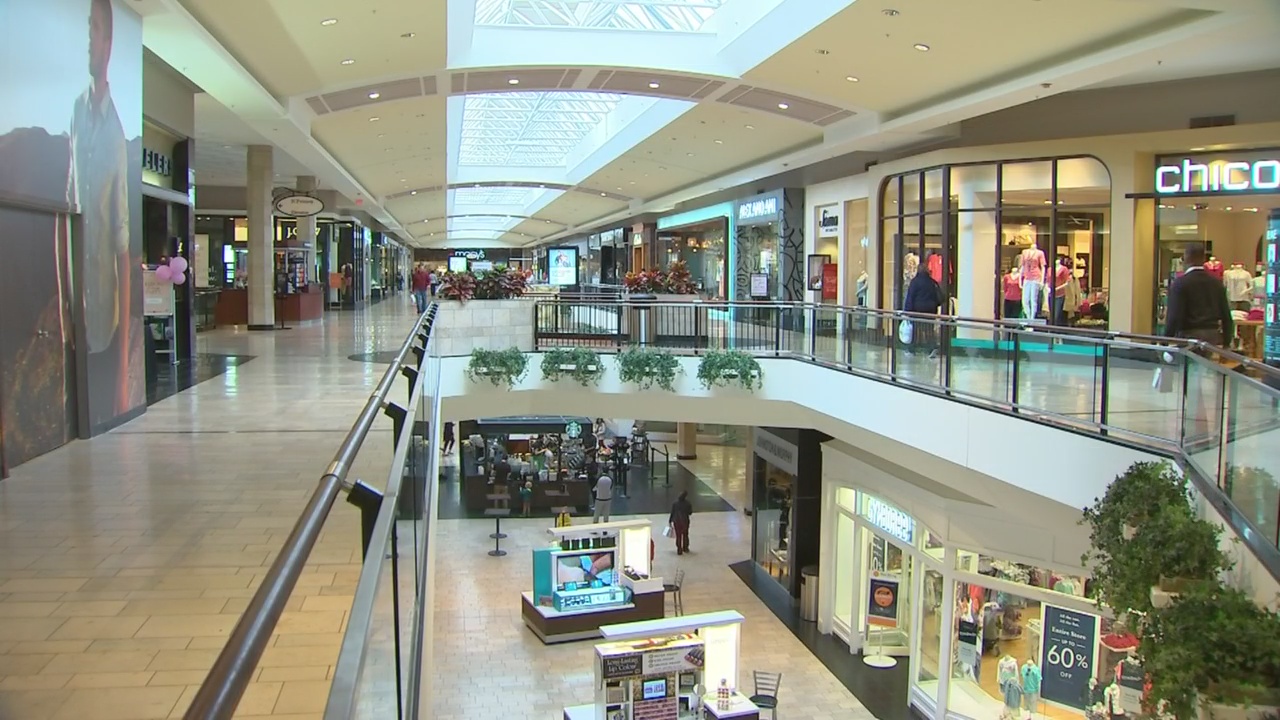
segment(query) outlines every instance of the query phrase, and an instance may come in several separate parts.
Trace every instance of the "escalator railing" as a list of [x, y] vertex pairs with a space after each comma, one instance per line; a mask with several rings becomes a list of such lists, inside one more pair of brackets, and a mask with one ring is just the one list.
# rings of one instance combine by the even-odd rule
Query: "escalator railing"
[[644, 344], [697, 355], [715, 349], [737, 349], [761, 355], [796, 358], [1080, 432], [1095, 434], [1176, 459], [1259, 559], [1280, 579], [1280, 371], [1229, 350], [1194, 341], [1048, 325], [1036, 322], [1006, 322], [799, 303], [743, 302], [606, 302], [538, 301], [535, 313], [535, 348], [581, 345], [606, 351]]

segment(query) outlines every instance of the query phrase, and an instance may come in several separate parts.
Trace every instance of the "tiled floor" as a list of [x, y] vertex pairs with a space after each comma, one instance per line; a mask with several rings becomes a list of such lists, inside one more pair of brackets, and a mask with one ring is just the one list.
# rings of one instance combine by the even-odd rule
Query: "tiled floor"
[[[19, 467], [0, 486], [0, 716], [4, 720], [139, 720], [180, 716], [205, 674], [384, 366], [355, 363], [346, 356], [399, 346], [412, 322], [411, 304], [383, 303], [369, 313], [339, 312], [323, 324], [272, 333], [217, 331], [199, 337], [200, 352], [256, 357], [218, 376], [151, 406], [146, 415], [102, 437], [75, 443]], [[313, 718], [321, 712], [359, 569], [359, 519], [353, 507], [338, 503], [240, 708], [241, 717]], [[390, 421], [380, 421], [356, 464], [354, 475], [382, 486], [389, 463]]]

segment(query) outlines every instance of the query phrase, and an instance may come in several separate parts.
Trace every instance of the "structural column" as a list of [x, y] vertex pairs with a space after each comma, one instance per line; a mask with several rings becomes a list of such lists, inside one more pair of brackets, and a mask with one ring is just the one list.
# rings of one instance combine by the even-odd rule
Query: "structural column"
[[696, 459], [697, 455], [697, 423], [677, 423], [677, 459], [685, 460], [690, 459]]
[[275, 325], [273, 189], [273, 148], [269, 146], [248, 146], [247, 153], [246, 207], [248, 218], [248, 330], [272, 330]]
[[[317, 216], [313, 215], [307, 217], [297, 218], [296, 223], [298, 240], [306, 246], [312, 248], [314, 252], [319, 252], [316, 241]], [[317, 179], [313, 176], [298, 176], [296, 186], [297, 192], [308, 195], [313, 195], [318, 188]], [[312, 276], [315, 272], [315, 262], [308, 262], [308, 282], [327, 281], [327, 278], [317, 278]]]

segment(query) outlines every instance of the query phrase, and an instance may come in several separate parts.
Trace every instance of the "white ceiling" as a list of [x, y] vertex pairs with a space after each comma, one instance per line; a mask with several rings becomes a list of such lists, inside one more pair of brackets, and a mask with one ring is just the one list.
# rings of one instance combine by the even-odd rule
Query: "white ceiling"
[[1254, 0], [751, 0], [363, 0], [144, 0], [148, 47], [209, 92], [197, 105], [197, 172], [201, 182], [242, 183], [245, 145], [274, 143], [280, 180], [313, 173], [419, 245], [481, 238], [524, 246], [849, 152], [914, 144], [957, 121], [1044, 96], [1046, 81], [1057, 91], [1280, 66], [1280, 3]]

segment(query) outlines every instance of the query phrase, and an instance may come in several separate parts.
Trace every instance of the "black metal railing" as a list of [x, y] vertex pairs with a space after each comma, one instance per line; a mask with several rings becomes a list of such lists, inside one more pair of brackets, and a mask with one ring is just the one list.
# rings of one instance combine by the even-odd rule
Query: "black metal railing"
[[[396, 379], [403, 375], [409, 379], [411, 406], [418, 406], [414, 393], [422, 390], [424, 360], [437, 308], [434, 304], [420, 316], [391, 364], [382, 377], [320, 479], [318, 485], [282, 547], [184, 715], [187, 720], [224, 720], [232, 717], [249, 683], [303, 569], [321, 533], [330, 510], [339, 496], [346, 492], [349, 500], [363, 509], [381, 503], [382, 494], [348, 478], [351, 468], [377, 418], [385, 413], [393, 420], [399, 449], [408, 411], [390, 398]], [[363, 541], [368, 550], [373, 529], [365, 522]], [[382, 559], [380, 554], [366, 554], [366, 562]]]

